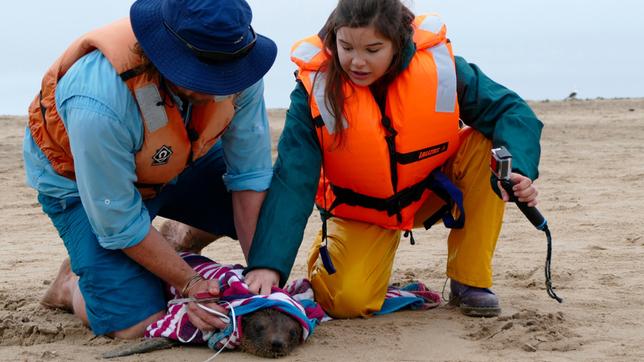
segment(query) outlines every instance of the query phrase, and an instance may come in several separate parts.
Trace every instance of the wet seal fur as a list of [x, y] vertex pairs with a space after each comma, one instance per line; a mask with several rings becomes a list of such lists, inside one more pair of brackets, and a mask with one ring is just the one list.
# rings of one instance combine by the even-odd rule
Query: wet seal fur
[[273, 358], [277, 358], [286, 356], [297, 346], [302, 342], [303, 334], [302, 327], [299, 322], [292, 317], [278, 310], [271, 308], [265, 308], [241, 317], [243, 330], [240, 347], [242, 351], [253, 354], [260, 357]]
[[[242, 316], [243, 333], [240, 342], [240, 347], [242, 351], [261, 357], [270, 358], [277, 358], [286, 356], [291, 353], [293, 349], [302, 343], [303, 334], [302, 327], [299, 322], [290, 316], [278, 310], [271, 308], [265, 308]], [[165, 338], [156, 337], [143, 340], [138, 343], [122, 346], [104, 353], [102, 357], [107, 359], [171, 348], [180, 342]]]

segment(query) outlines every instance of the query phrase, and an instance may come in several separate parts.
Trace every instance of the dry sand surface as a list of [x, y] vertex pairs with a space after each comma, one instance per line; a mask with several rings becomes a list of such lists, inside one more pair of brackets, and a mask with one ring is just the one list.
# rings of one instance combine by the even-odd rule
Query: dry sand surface
[[[544, 287], [545, 236], [530, 225], [513, 205], [509, 205], [494, 262], [495, 290], [501, 299], [503, 314], [496, 319], [470, 319], [448, 305], [427, 311], [407, 311], [369, 319], [331, 321], [320, 326], [310, 340], [286, 359], [304, 361], [367, 360], [572, 360], [619, 361], [644, 360], [644, 223], [642, 201], [644, 195], [644, 99], [582, 100], [533, 103], [534, 109], [545, 123], [541, 175], [538, 184], [541, 194], [540, 208], [548, 219], [554, 238], [553, 282], [565, 303], [559, 304], [547, 296]], [[0, 202], [0, 360], [86, 361], [99, 359], [100, 354], [125, 342], [94, 336], [68, 313], [41, 308], [38, 302], [66, 254], [63, 244], [37, 202], [35, 192], [24, 185], [21, 145], [26, 119], [19, 117], [2, 117], [0, 121], [0, 178], [3, 187]], [[417, 245], [402, 242], [396, 260], [393, 281], [421, 280], [439, 291], [445, 282], [446, 233], [441, 226], [416, 233]], [[213, 353], [206, 348], [183, 347], [120, 359], [124, 361], [203, 361]], [[230, 240], [221, 240], [205, 249], [205, 254], [224, 263], [242, 262], [243, 258], [237, 244]], [[292, 277], [299, 278], [305, 276], [304, 257], [313, 235], [319, 228], [318, 216], [313, 214]], [[284, 111], [270, 111], [276, 141], [284, 119]], [[240, 352], [231, 352], [217, 357], [224, 360], [252, 360], [256, 358]]]

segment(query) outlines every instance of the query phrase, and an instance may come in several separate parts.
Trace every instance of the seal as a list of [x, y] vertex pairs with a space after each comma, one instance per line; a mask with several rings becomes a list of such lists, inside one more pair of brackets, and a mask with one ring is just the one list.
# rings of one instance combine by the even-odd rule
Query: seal
[[299, 322], [290, 316], [278, 310], [271, 308], [267, 308], [242, 316], [242, 336], [240, 342], [240, 347], [242, 351], [261, 357], [270, 358], [276, 358], [283, 357], [291, 353], [294, 348], [301, 344], [303, 336], [302, 327]]
[[[299, 322], [290, 316], [278, 310], [271, 308], [265, 308], [242, 316], [243, 333], [240, 342], [241, 351], [265, 358], [277, 358], [286, 356], [291, 353], [293, 349], [302, 343], [302, 327]], [[170, 348], [179, 345], [178, 341], [157, 337], [125, 345], [103, 353], [102, 357], [107, 359], [132, 355]]]

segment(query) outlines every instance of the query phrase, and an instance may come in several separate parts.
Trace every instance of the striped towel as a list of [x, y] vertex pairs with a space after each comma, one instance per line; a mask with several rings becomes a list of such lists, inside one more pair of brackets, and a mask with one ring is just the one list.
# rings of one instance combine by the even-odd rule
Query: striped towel
[[425, 310], [437, 307], [441, 304], [442, 299], [439, 293], [430, 289], [421, 282], [412, 282], [402, 287], [389, 286], [385, 299], [380, 311], [373, 314], [377, 315], [381, 315], [390, 313], [404, 309], [421, 310]]
[[[299, 297], [296, 289], [291, 289], [291, 293], [274, 287], [270, 296], [256, 295], [249, 292], [248, 287], [244, 282], [242, 273], [244, 269], [241, 265], [223, 265], [215, 262], [204, 256], [192, 253], [180, 253], [186, 262], [205, 279], [219, 280], [220, 286], [220, 304], [228, 310], [231, 316], [230, 309], [234, 310], [238, 328], [233, 331], [233, 324], [229, 323], [225, 329], [212, 332], [203, 332], [199, 330], [190, 323], [187, 313], [187, 303], [179, 304], [171, 304], [163, 317], [146, 328], [145, 336], [150, 338], [155, 337], [165, 337], [185, 343], [200, 344], [207, 344], [214, 349], [220, 349], [224, 346], [229, 349], [233, 349], [239, 346], [243, 330], [242, 321], [242, 316], [264, 308], [273, 308], [281, 311], [292, 317], [300, 323], [303, 329], [303, 340], [307, 339], [321, 319], [324, 313], [318, 304], [307, 298]], [[169, 299], [181, 299], [180, 293], [173, 287], [168, 287], [167, 291]], [[301, 291], [307, 293], [306, 288], [299, 287]], [[299, 303], [298, 298], [305, 301]]]
[[[185, 343], [198, 344], [206, 344], [213, 349], [233, 349], [239, 346], [243, 331], [242, 316], [264, 308], [274, 308], [287, 314], [299, 322], [303, 329], [303, 342], [309, 337], [317, 324], [331, 319], [315, 301], [312, 287], [308, 279], [299, 279], [290, 283], [283, 289], [274, 287], [268, 296], [251, 294], [243, 279], [243, 265], [224, 265], [217, 263], [202, 255], [184, 252], [180, 254], [189, 265], [205, 279], [220, 280], [220, 304], [229, 311], [233, 309], [238, 327], [234, 330], [231, 322], [226, 328], [212, 332], [202, 332], [190, 323], [187, 313], [187, 303], [179, 304], [171, 304], [163, 317], [146, 328], [145, 336], [149, 338], [156, 337], [165, 337]], [[382, 309], [375, 314], [381, 315], [404, 309], [424, 310], [438, 306], [442, 299], [437, 292], [429, 290], [423, 283], [415, 282], [402, 287], [389, 287]], [[169, 285], [166, 291], [169, 300], [181, 298], [180, 292]]]

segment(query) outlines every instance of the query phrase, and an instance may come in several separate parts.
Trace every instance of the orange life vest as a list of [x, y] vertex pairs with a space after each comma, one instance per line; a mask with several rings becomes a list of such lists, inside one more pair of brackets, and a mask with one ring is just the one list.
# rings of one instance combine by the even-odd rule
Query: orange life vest
[[150, 77], [143, 72], [142, 59], [131, 51], [137, 42], [128, 17], [91, 32], [76, 40], [49, 69], [42, 80], [41, 90], [29, 107], [29, 127], [34, 140], [46, 156], [56, 172], [68, 178], [75, 179], [74, 163], [66, 130], [56, 108], [55, 93], [58, 82], [76, 61], [96, 48], [105, 56], [128, 87], [138, 105], [144, 128], [144, 139], [142, 147], [135, 155], [137, 180], [136, 184], [144, 199], [155, 196], [161, 186], [174, 178], [191, 162], [206, 154], [229, 125], [234, 115], [234, 96], [193, 106], [187, 126], [177, 106], [171, 101], [166, 88], [161, 86], [158, 77]]
[[344, 127], [342, 144], [338, 146], [334, 133], [334, 118], [326, 107], [324, 99], [325, 78], [324, 67], [328, 56], [318, 35], [300, 40], [292, 48], [291, 59], [299, 66], [298, 77], [308, 92], [312, 117], [316, 120], [318, 137], [323, 153], [323, 170], [315, 203], [335, 216], [376, 224], [389, 229], [409, 230], [413, 227], [414, 215], [430, 194], [431, 172], [442, 165], [459, 148], [459, 115], [456, 88], [455, 64], [450, 44], [446, 37], [446, 28], [436, 15], [421, 15], [414, 20], [414, 40], [417, 49], [409, 64], [388, 87], [384, 115], [369, 89], [345, 82]]

